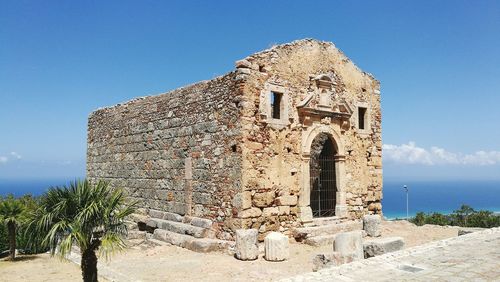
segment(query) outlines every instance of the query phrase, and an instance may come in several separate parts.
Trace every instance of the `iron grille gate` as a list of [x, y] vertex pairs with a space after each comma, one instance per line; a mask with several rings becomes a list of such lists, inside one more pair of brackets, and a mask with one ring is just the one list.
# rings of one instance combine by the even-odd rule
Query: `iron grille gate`
[[311, 165], [310, 170], [310, 176], [311, 190], [310, 201], [313, 217], [326, 217], [335, 215], [336, 195], [336, 184], [335, 165], [335, 161], [332, 156], [325, 156], [321, 154], [318, 159], [316, 165]]

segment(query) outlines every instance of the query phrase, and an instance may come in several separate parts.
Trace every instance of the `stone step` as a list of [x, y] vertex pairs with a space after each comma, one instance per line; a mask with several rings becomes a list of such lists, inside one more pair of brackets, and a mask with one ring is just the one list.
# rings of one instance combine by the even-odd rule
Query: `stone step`
[[185, 223], [167, 220], [155, 218], [150, 218], [146, 223], [148, 227], [154, 228], [158, 228], [184, 235], [188, 235], [192, 236], [196, 238], [213, 238], [215, 234], [212, 230], [200, 227]]
[[307, 224], [306, 226], [317, 226], [333, 224], [337, 224], [347, 220], [334, 216], [332, 217], [314, 218], [313, 218], [312, 222]]
[[183, 221], [184, 217], [178, 214], [174, 213], [161, 211], [150, 209], [149, 211], [149, 215], [150, 217], [160, 219], [172, 221], [181, 222]]
[[335, 224], [322, 225], [318, 226], [306, 227], [296, 228], [292, 230], [293, 237], [300, 240], [318, 236], [327, 235], [332, 235], [337, 233], [358, 230], [363, 230], [363, 223], [359, 220], [354, 221], [348, 221]]
[[195, 226], [204, 228], [209, 229], [211, 228], [213, 223], [212, 220], [197, 217], [185, 216], [184, 217], [182, 222]]
[[184, 248], [194, 251], [199, 252], [222, 251], [226, 250], [234, 245], [234, 242], [215, 239], [203, 238], [195, 238], [191, 236], [177, 233], [162, 229], [155, 229], [153, 236], [154, 239], [162, 241]]
[[213, 221], [208, 219], [190, 216], [182, 216], [178, 214], [169, 212], [167, 212], [156, 210], [151, 209], [149, 212], [149, 215], [151, 218], [160, 219], [171, 221], [180, 222], [192, 225], [198, 227], [209, 229], [212, 227]]

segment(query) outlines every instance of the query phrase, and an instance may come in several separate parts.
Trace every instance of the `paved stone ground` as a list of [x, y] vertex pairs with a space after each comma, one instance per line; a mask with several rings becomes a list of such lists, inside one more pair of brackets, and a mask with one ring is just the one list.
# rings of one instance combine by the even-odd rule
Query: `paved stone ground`
[[300, 275], [281, 281], [405, 281], [500, 281], [500, 227], [434, 242], [400, 251], [355, 262], [310, 273]]

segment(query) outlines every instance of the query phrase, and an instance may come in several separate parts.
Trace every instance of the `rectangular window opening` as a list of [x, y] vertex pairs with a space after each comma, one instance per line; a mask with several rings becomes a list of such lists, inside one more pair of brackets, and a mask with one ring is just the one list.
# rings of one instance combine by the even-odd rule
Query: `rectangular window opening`
[[358, 128], [361, 129], [365, 129], [366, 127], [366, 116], [367, 108], [361, 107], [359, 107], [358, 110]]
[[280, 119], [281, 113], [281, 106], [282, 94], [280, 93], [275, 92], [271, 92], [271, 111], [272, 111], [271, 115], [273, 119]]

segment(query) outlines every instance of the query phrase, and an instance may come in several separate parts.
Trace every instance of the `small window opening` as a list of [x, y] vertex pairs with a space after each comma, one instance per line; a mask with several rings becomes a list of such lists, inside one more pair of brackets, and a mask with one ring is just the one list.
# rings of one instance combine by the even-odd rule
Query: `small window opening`
[[358, 110], [358, 128], [361, 129], [365, 129], [366, 127], [366, 114], [367, 108], [361, 107], [359, 107]]
[[264, 65], [259, 65], [259, 72], [265, 72], [265, 70]]
[[273, 119], [280, 119], [281, 113], [281, 106], [282, 94], [280, 93], [272, 92], [271, 95], [271, 108], [272, 112], [271, 115]]
[[236, 152], [237, 150], [237, 146], [236, 145], [232, 145], [231, 148], [232, 152]]

